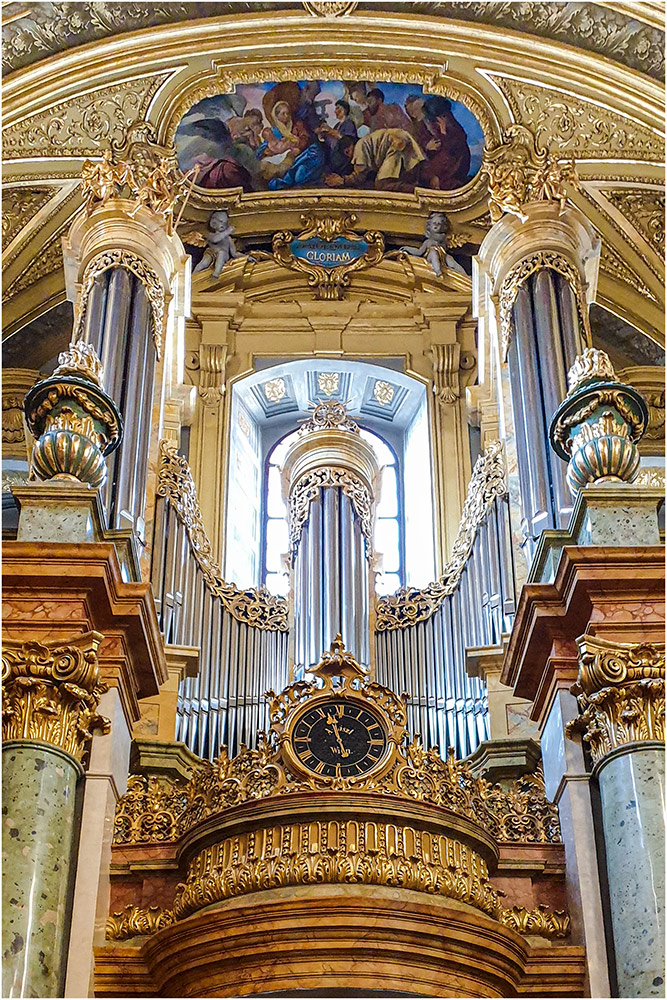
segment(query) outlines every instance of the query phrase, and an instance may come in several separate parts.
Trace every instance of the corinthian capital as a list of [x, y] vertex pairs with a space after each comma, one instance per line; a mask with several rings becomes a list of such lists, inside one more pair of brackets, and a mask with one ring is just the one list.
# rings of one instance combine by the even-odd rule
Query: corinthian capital
[[2, 665], [3, 703], [2, 713], [3, 740], [39, 740], [49, 743], [82, 761], [88, 752], [94, 730], [109, 732], [109, 721], [96, 713], [100, 697], [108, 688], [99, 679], [97, 649], [103, 637], [100, 633], [92, 631], [72, 639], [69, 643], [8, 640], [3, 642]]
[[593, 760], [597, 762], [614, 749], [629, 743], [645, 741], [663, 741], [665, 737], [664, 717], [665, 713], [665, 645], [645, 643], [635, 644], [616, 643], [584, 636], [578, 640], [579, 654], [579, 674], [571, 693], [577, 695], [581, 716], [570, 725], [570, 731], [582, 731], [584, 740], [589, 743]]

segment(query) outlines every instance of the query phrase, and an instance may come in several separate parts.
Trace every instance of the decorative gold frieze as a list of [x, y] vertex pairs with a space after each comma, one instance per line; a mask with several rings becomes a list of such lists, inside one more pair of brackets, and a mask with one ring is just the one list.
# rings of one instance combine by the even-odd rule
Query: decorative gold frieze
[[570, 934], [570, 917], [567, 911], [563, 910], [552, 911], [546, 904], [540, 904], [531, 911], [522, 906], [515, 906], [504, 910], [501, 919], [504, 924], [521, 934], [530, 935], [537, 935], [549, 938], [564, 938]]
[[98, 156], [102, 147], [114, 141], [122, 142], [127, 128], [135, 119], [144, 118], [153, 97], [171, 74], [160, 73], [152, 76], [143, 76], [82, 94], [31, 115], [3, 130], [3, 155], [5, 159], [46, 156], [50, 158], [63, 157]]
[[68, 221], [49, 236], [45, 243], [36, 251], [25, 268], [3, 291], [3, 300], [9, 300], [32, 285], [39, 280], [61, 269], [63, 265], [62, 236], [72, 220]]
[[143, 258], [125, 249], [111, 249], [99, 254], [89, 261], [82, 276], [80, 293], [77, 300], [75, 311], [73, 340], [83, 333], [86, 305], [96, 279], [100, 275], [110, 269], [120, 267], [124, 268], [134, 275], [144, 286], [151, 306], [153, 319], [153, 340], [158, 360], [160, 359], [162, 340], [166, 330], [167, 315], [165, 291], [156, 272], [149, 266]]
[[3, 244], [6, 248], [33, 217], [54, 197], [58, 189], [53, 187], [11, 187], [5, 186], [3, 193], [2, 216], [2, 234]]
[[492, 222], [498, 222], [505, 212], [513, 214], [525, 222], [528, 217], [522, 209], [527, 203], [537, 201], [558, 201], [563, 212], [567, 198], [566, 184], [578, 187], [578, 180], [573, 160], [554, 156], [545, 148], [538, 147], [533, 133], [525, 125], [511, 124], [503, 134], [501, 144], [491, 149], [485, 149], [480, 173], [488, 178], [489, 198], [489, 208]]
[[125, 940], [137, 936], [150, 935], [174, 923], [174, 917], [171, 911], [163, 909], [157, 906], [142, 908], [132, 904], [128, 904], [123, 911], [113, 912], [106, 921], [106, 938], [113, 940]]
[[335, 17], [340, 17], [345, 16], [353, 12], [358, 7], [358, 0], [302, 0], [303, 6], [307, 12], [314, 16]]
[[289, 885], [359, 883], [402, 887], [456, 899], [469, 904], [497, 919], [503, 914], [499, 894], [489, 881], [486, 863], [480, 855], [458, 840], [405, 825], [363, 820], [331, 820], [281, 824], [236, 835], [200, 852], [190, 864], [186, 882], [178, 886], [173, 908], [175, 918], [179, 920], [211, 903], [257, 890]]
[[226, 583], [222, 577], [220, 569], [213, 557], [211, 545], [204, 528], [195, 485], [190, 468], [186, 460], [178, 454], [176, 444], [166, 439], [160, 442], [158, 471], [157, 496], [165, 498], [186, 530], [194, 557], [202, 571], [210, 591], [220, 598], [227, 611], [238, 620], [261, 629], [288, 631], [287, 600], [270, 594], [265, 588], [240, 590], [235, 585]]
[[104, 636], [92, 630], [75, 638], [68, 643], [4, 640], [2, 656], [3, 709], [3, 740], [39, 740], [49, 743], [82, 761], [87, 756], [94, 731], [109, 732], [110, 722], [97, 713], [100, 697], [108, 688], [99, 678], [97, 650]]
[[579, 160], [615, 159], [664, 161], [665, 155], [664, 139], [660, 134], [639, 122], [609, 108], [568, 92], [558, 91], [541, 83], [534, 83], [493, 73], [493, 78], [507, 99], [516, 120], [532, 128], [537, 143], [546, 144], [564, 154], [574, 155]]
[[497, 441], [491, 443], [485, 452], [477, 460], [470, 480], [460, 523], [451, 558], [439, 580], [422, 589], [412, 588], [402, 588], [393, 595], [382, 597], [376, 604], [376, 630], [381, 631], [407, 627], [431, 617], [446, 597], [455, 591], [473, 547], [477, 531], [497, 497], [506, 496], [506, 490], [502, 443]]
[[662, 259], [665, 255], [665, 196], [664, 189], [650, 188], [624, 188], [604, 189], [603, 194], [612, 205], [620, 211], [651, 246]]
[[129, 778], [127, 790], [122, 798], [122, 806], [116, 813], [114, 832], [116, 842], [125, 844], [173, 842], [178, 839], [180, 832], [180, 820], [188, 802], [184, 784], [156, 775], [134, 775]]
[[297, 481], [291, 488], [288, 511], [290, 552], [294, 553], [298, 545], [304, 525], [307, 521], [311, 502], [319, 497], [322, 489], [338, 487], [350, 501], [358, 518], [366, 546], [366, 555], [369, 560], [372, 554], [373, 498], [364, 482], [350, 471], [344, 468], [326, 467], [311, 471]]
[[499, 297], [499, 317], [501, 333], [501, 347], [503, 360], [506, 359], [513, 332], [513, 308], [519, 289], [524, 282], [539, 270], [550, 269], [563, 276], [569, 283], [574, 294], [580, 326], [585, 342], [590, 345], [592, 338], [588, 310], [579, 272], [575, 266], [562, 255], [554, 251], [540, 250], [523, 259], [508, 272], [501, 285]]
[[616, 643], [584, 635], [578, 640], [579, 656], [579, 674], [572, 691], [577, 697], [581, 716], [568, 725], [568, 735], [582, 731], [584, 740], [589, 744], [594, 762], [598, 762], [612, 750], [630, 743], [646, 741], [665, 741], [665, 644], [634, 644]]
[[655, 295], [628, 264], [621, 254], [611, 247], [608, 243], [604, 242], [601, 249], [600, 266], [601, 271], [618, 281], [624, 282], [644, 297], [657, 302]]

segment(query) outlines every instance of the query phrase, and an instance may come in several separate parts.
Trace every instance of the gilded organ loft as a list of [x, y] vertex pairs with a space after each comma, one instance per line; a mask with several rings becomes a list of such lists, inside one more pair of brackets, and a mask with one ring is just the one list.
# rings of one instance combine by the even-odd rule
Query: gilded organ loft
[[10, 997], [307, 996], [664, 997], [664, 12], [660, 3], [277, 2], [271, 3], [3, 3], [3, 239], [3, 833], [3, 995]]

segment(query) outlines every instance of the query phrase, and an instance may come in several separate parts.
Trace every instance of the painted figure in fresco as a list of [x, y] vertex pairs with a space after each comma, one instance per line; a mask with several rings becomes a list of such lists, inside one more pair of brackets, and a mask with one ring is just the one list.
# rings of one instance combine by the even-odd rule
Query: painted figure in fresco
[[353, 170], [346, 175], [330, 174], [325, 177], [325, 183], [331, 187], [363, 187], [374, 181], [374, 187], [378, 190], [411, 191], [415, 186], [418, 166], [426, 158], [410, 133], [402, 129], [381, 129], [359, 139], [354, 148], [351, 158]]
[[219, 210], [211, 214], [208, 224], [209, 228], [206, 234], [206, 249], [201, 259], [193, 271], [193, 275], [208, 269], [213, 265], [213, 277], [218, 278], [229, 259], [240, 257], [231, 235], [235, 230], [234, 226], [229, 225], [229, 217], [227, 211]]
[[[333, 81], [309, 80], [238, 85], [233, 93], [203, 99], [190, 110], [179, 126], [175, 137], [182, 171], [199, 164], [198, 185], [205, 188], [241, 188], [246, 192], [321, 185], [411, 191], [418, 185], [447, 191], [461, 187], [480, 166], [484, 133], [469, 111], [443, 97], [423, 94], [420, 87], [390, 82], [378, 86], [367, 81]], [[387, 132], [395, 133], [390, 141]]]
[[452, 256], [447, 253], [447, 237], [449, 230], [449, 226], [446, 214], [442, 212], [431, 212], [427, 220], [425, 228], [425, 238], [422, 244], [417, 248], [406, 246], [401, 247], [402, 251], [413, 256], [425, 257], [429, 262], [436, 276], [440, 277], [444, 267], [465, 275], [465, 270]]
[[450, 190], [460, 187], [466, 183], [470, 167], [470, 150], [466, 133], [452, 113], [450, 100], [440, 96], [430, 96], [424, 100], [424, 117], [429, 128], [433, 133], [433, 138], [427, 142], [424, 148], [427, 159], [421, 170], [421, 181], [426, 186], [442, 190]]
[[402, 108], [397, 104], [386, 104], [384, 92], [378, 88], [374, 88], [366, 94], [367, 108], [364, 114], [364, 123], [373, 131], [384, 129], [410, 129], [410, 119]]

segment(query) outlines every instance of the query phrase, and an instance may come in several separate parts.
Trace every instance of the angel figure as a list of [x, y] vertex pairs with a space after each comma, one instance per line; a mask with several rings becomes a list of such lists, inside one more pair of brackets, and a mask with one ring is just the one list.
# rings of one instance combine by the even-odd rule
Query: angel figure
[[170, 237], [173, 233], [173, 215], [174, 207], [183, 186], [192, 175], [196, 175], [199, 169], [198, 164], [179, 179], [176, 173], [172, 160], [168, 157], [161, 157], [159, 162], [148, 174], [142, 185], [135, 184], [136, 206], [130, 214], [132, 218], [143, 204], [156, 213], [164, 217], [167, 224], [167, 232]]
[[436, 276], [441, 277], [443, 267], [465, 275], [465, 269], [447, 253], [447, 237], [449, 226], [446, 214], [442, 212], [431, 212], [427, 220], [425, 228], [425, 238], [422, 244], [417, 248], [406, 246], [401, 247], [401, 251], [413, 256], [425, 257], [429, 262]]
[[81, 176], [81, 192], [85, 199], [85, 208], [87, 217], [98, 204], [103, 204], [117, 194], [119, 189], [129, 178], [129, 169], [127, 164], [123, 163], [116, 165], [112, 162], [112, 153], [110, 149], [105, 149], [100, 161], [86, 160], [83, 165]]
[[237, 251], [231, 234], [235, 231], [235, 227], [229, 224], [229, 217], [227, 212], [219, 209], [211, 214], [208, 224], [208, 231], [205, 236], [206, 242], [206, 249], [201, 259], [193, 271], [193, 275], [199, 272], [207, 270], [213, 265], [213, 277], [218, 278], [227, 262], [231, 259], [243, 256]]

